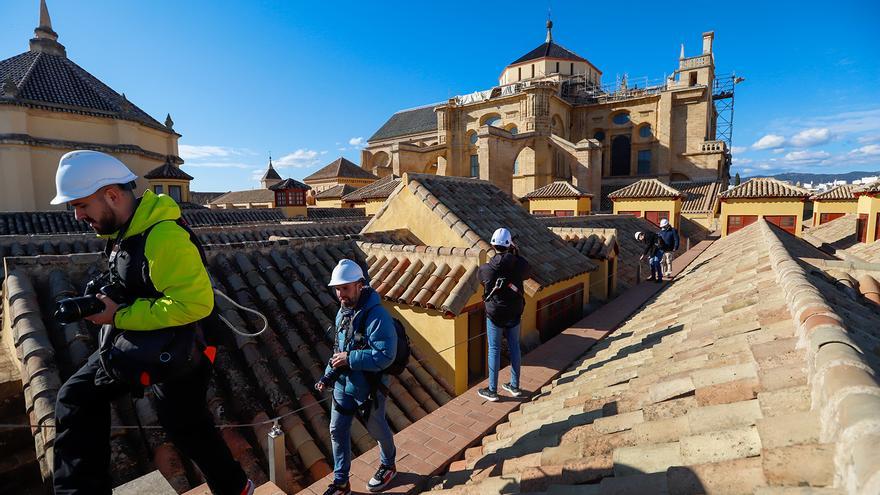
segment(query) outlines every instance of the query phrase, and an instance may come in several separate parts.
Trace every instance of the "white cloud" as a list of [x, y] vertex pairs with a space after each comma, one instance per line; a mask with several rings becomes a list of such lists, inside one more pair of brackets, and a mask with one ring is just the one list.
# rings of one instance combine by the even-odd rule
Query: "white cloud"
[[777, 154], [783, 153], [787, 150], [784, 148], [778, 148], [773, 150], [772, 149], [772, 153]]
[[744, 168], [743, 170], [742, 168], [742, 173], [746, 174], [750, 174], [754, 172], [754, 169], [752, 168]]
[[359, 147], [364, 146], [366, 143], [364, 138], [362, 137], [354, 137], [350, 139], [349, 139], [348, 143], [352, 146]]
[[747, 147], [739, 146], [732, 146], [731, 149], [731, 153], [736, 154], [744, 152], [747, 150]]
[[864, 135], [866, 136], [861, 136], [857, 138], [857, 141], [861, 144], [867, 144], [871, 143], [880, 142], [880, 135]]
[[794, 135], [790, 140], [791, 144], [797, 147], [810, 147], [826, 143], [831, 140], [833, 136], [831, 132], [828, 128], [809, 128]]
[[785, 141], [783, 136], [771, 134], [767, 134], [754, 143], [752, 146], [753, 149], [768, 149], [781, 147]]
[[880, 144], [871, 144], [852, 150], [849, 154], [857, 157], [876, 156], [880, 156]]
[[748, 158], [738, 158], [734, 157], [732, 160], [733, 163], [738, 165], [742, 165], [749, 164], [753, 162], [753, 160]]
[[312, 166], [318, 163], [317, 159], [319, 155], [325, 153], [313, 150], [303, 149], [298, 149], [293, 152], [283, 156], [278, 160], [273, 162], [276, 167], [292, 167], [299, 168]]
[[189, 161], [182, 166], [189, 168], [191, 167], [196, 168], [231, 168], [246, 169], [252, 167], [254, 164], [250, 164], [238, 162], [233, 162], [213, 161], [207, 162]]
[[796, 151], [788, 153], [783, 157], [785, 161], [801, 165], [817, 163], [830, 157], [830, 153], [823, 151], [805, 151]]
[[180, 157], [186, 160], [208, 158], [226, 157], [243, 154], [242, 152], [233, 148], [229, 147], [206, 145], [189, 145], [181, 144], [179, 147], [179, 151]]

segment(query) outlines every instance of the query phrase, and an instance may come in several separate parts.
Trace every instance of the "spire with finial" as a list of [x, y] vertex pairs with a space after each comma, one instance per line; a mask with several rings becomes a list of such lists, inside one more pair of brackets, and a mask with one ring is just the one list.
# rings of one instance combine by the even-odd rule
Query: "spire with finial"
[[267, 189], [271, 186], [282, 181], [281, 176], [275, 170], [273, 166], [272, 159], [270, 153], [269, 158], [268, 168], [267, 170], [261, 179], [261, 183], [264, 189]]
[[167, 129], [172, 130], [173, 130], [174, 121], [172, 119], [170, 115], [170, 113], [168, 113], [165, 120], [164, 124]]
[[685, 57], [684, 45], [682, 42], [680, 49], [680, 59], [684, 59]]
[[548, 18], [546, 23], [547, 33], [545, 42], [548, 43], [552, 42], [552, 31], [553, 23], [550, 16], [550, 12], [548, 9]]
[[40, 0], [40, 14], [38, 27], [34, 29], [35, 36], [30, 41], [30, 51], [49, 53], [53, 55], [66, 56], [66, 51], [64, 46], [57, 42], [58, 35], [53, 29], [47, 5], [45, 0]]

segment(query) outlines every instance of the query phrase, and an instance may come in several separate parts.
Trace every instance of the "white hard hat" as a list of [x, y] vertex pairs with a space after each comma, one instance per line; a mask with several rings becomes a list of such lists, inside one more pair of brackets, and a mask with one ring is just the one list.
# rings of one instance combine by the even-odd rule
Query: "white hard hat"
[[56, 205], [83, 198], [89, 196], [105, 186], [115, 184], [126, 184], [139, 178], [118, 159], [105, 153], [88, 150], [78, 150], [67, 153], [61, 157], [56, 174], [56, 197], [49, 203]]
[[491, 244], [495, 246], [509, 247], [511, 244], [511, 235], [509, 231], [505, 228], [498, 228], [493, 234], [491, 240]]
[[359, 281], [365, 278], [361, 267], [355, 262], [349, 259], [341, 259], [331, 273], [331, 279], [327, 286], [335, 286], [342, 285]]
[[639, 240], [639, 238], [642, 234], [642, 232], [640, 231], [636, 231], [638, 232], [635, 232], [634, 236], [636, 240]]
[[669, 223], [668, 219], [664, 218], [660, 220], [660, 224], [659, 224], [661, 228], [669, 225]]

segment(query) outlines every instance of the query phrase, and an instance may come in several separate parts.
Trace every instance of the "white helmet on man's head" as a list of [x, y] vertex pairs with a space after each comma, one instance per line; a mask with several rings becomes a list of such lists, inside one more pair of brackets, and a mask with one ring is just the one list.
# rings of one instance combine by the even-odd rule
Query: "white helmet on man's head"
[[669, 223], [668, 219], [664, 218], [660, 220], [660, 222], [659, 226], [662, 228], [663, 228], [669, 225]]
[[365, 279], [363, 271], [357, 263], [349, 259], [341, 259], [331, 273], [331, 279], [327, 286], [331, 287], [353, 283]]
[[105, 186], [116, 184], [127, 184], [139, 178], [118, 159], [105, 153], [88, 150], [76, 150], [65, 154], [61, 157], [56, 174], [56, 196], [49, 202], [54, 205], [62, 204], [89, 196]]
[[508, 229], [504, 228], [498, 228], [493, 234], [491, 240], [491, 245], [496, 246], [506, 247], [510, 247], [511, 243], [511, 235]]

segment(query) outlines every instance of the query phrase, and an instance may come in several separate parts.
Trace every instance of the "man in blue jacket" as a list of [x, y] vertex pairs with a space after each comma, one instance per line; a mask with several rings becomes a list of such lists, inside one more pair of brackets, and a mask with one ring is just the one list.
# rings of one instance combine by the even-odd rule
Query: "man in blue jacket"
[[321, 392], [332, 384], [333, 402], [330, 425], [330, 431], [334, 460], [334, 480], [323, 495], [347, 495], [351, 493], [349, 474], [351, 462], [351, 428], [354, 414], [359, 414], [365, 420], [367, 429], [380, 446], [380, 465], [376, 473], [367, 484], [367, 489], [372, 492], [382, 491], [396, 474], [395, 462], [396, 450], [385, 412], [386, 392], [389, 379], [382, 371], [394, 361], [397, 348], [397, 335], [392, 317], [382, 306], [379, 295], [365, 284], [365, 277], [359, 265], [352, 260], [342, 259], [334, 269], [329, 286], [333, 288], [341, 305], [336, 318], [337, 333], [334, 353], [322, 379], [315, 386]]
[[660, 230], [658, 233], [660, 240], [660, 246], [662, 253], [662, 267], [663, 275], [668, 278], [672, 278], [672, 261], [675, 253], [679, 248], [680, 241], [678, 231], [671, 226], [668, 220], [664, 218], [660, 222]]

